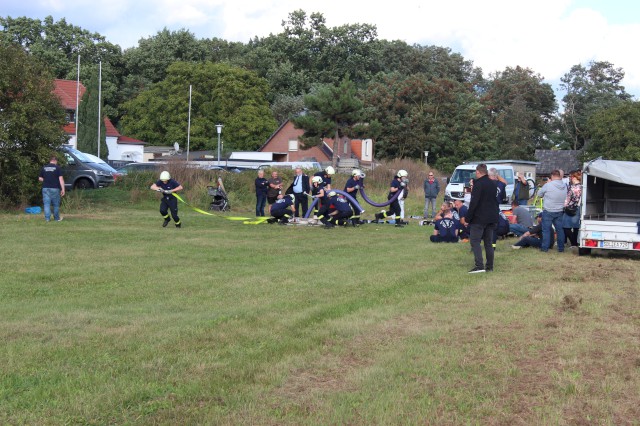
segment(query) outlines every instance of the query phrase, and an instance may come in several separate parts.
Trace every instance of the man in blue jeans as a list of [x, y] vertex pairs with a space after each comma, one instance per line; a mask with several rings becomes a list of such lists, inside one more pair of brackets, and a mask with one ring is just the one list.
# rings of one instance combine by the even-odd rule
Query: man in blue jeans
[[59, 213], [61, 197], [65, 195], [65, 185], [63, 175], [61, 170], [57, 163], [57, 157], [54, 155], [50, 157], [50, 162], [41, 169], [39, 177], [39, 181], [43, 183], [42, 192], [43, 197], [45, 218], [46, 222], [49, 222], [51, 218], [51, 204], [53, 204], [53, 210], [54, 220], [58, 222], [62, 220]]
[[567, 196], [567, 188], [562, 180], [562, 176], [559, 170], [554, 170], [551, 174], [551, 179], [538, 191], [538, 196], [543, 198], [542, 227], [542, 236], [541, 251], [547, 252], [551, 246], [553, 226], [557, 235], [557, 244], [558, 252], [563, 252], [565, 239], [564, 232], [562, 225], [564, 203]]

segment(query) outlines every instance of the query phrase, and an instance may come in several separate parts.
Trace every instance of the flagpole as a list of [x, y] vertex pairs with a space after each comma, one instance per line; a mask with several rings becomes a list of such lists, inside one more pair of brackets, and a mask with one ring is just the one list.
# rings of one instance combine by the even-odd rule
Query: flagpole
[[76, 97], [75, 120], [75, 147], [77, 150], [78, 140], [78, 119], [79, 99], [79, 95], [80, 73], [80, 55], [78, 55], [77, 64], [77, 74]]
[[100, 157], [100, 148], [101, 142], [100, 144], [101, 134], [101, 60], [99, 63], [99, 83], [98, 104], [98, 143], [97, 156]]
[[187, 164], [189, 161], [190, 139], [190, 122], [191, 110], [192, 90], [192, 85], [190, 85], [189, 88], [189, 97], [188, 118], [188, 124], [187, 145], [187, 158], [186, 156]]

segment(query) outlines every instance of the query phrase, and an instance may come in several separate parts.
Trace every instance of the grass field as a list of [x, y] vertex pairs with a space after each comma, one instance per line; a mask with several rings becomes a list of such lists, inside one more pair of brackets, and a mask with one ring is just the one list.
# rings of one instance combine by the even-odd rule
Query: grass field
[[579, 257], [575, 255], [510, 249], [511, 241], [499, 241], [494, 273], [468, 275], [473, 260], [468, 244], [436, 245], [428, 242], [429, 227], [376, 225], [327, 230], [318, 227], [253, 225], [200, 215], [181, 206], [183, 229], [162, 228], [156, 202], [144, 196], [135, 201], [110, 189], [71, 195], [63, 210], [64, 222], [46, 224], [43, 219], [16, 212], [2, 212], [0, 232], [0, 424], [613, 424], [640, 424], [640, 262], [626, 257]]

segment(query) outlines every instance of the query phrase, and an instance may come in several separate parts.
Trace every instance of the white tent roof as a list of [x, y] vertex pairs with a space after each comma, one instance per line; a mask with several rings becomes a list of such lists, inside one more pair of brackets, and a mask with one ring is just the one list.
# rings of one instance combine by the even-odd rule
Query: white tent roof
[[599, 158], [584, 165], [584, 172], [592, 176], [598, 177], [609, 180], [635, 186], [640, 186], [640, 162], [605, 160]]

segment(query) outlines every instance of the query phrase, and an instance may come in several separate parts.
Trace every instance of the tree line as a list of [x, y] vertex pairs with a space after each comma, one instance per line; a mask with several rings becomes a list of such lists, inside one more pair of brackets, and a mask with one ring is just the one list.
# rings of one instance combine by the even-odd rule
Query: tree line
[[[140, 39], [137, 46], [123, 50], [100, 35], [61, 20], [0, 17], [1, 70], [6, 73], [20, 62], [8, 61], [17, 46], [26, 56], [25, 61], [35, 60], [53, 78], [76, 79], [77, 55], [81, 56], [80, 79], [88, 88], [81, 105], [79, 129], [98, 125], [83, 108], [96, 109], [98, 63], [102, 71], [102, 111], [122, 133], [157, 145], [186, 144], [189, 84], [193, 87], [190, 138], [192, 149], [212, 149], [215, 145], [215, 124], [224, 123], [225, 146], [235, 150], [256, 150], [282, 122], [290, 118], [305, 131], [304, 145], [318, 144], [322, 137], [363, 136], [374, 138], [377, 158], [419, 158], [426, 149], [435, 167], [447, 172], [463, 160], [507, 158], [532, 160], [535, 149], [584, 149], [585, 157], [603, 156], [617, 159], [640, 160], [640, 144], [635, 136], [640, 122], [640, 108], [623, 87], [624, 70], [602, 60], [573, 66], [560, 80], [565, 96], [558, 101], [551, 86], [534, 70], [514, 65], [484, 77], [481, 69], [448, 47], [411, 45], [402, 41], [378, 39], [376, 26], [357, 23], [328, 28], [323, 15], [299, 10], [289, 13], [280, 33], [254, 38], [245, 43], [214, 39], [199, 39], [186, 29], [171, 31], [165, 28], [153, 36]], [[89, 140], [96, 132], [87, 131]]]

